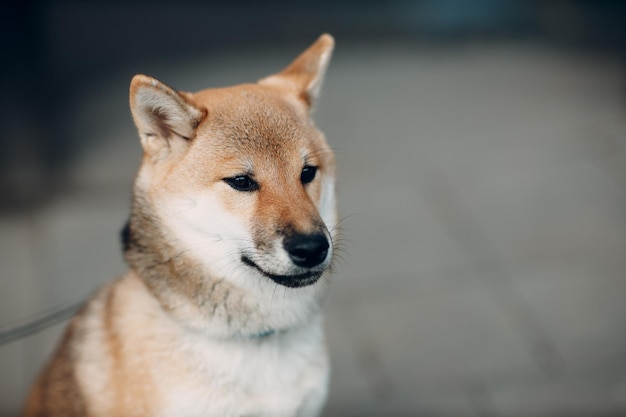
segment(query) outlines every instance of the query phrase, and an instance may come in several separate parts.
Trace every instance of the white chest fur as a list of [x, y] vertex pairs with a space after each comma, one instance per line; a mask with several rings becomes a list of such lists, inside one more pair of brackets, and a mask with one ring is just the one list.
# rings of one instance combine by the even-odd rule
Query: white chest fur
[[[326, 397], [329, 369], [323, 337], [321, 319], [305, 327], [283, 334], [277, 334], [265, 337], [220, 341], [201, 339], [196, 336], [190, 336], [181, 350], [179, 359], [186, 369], [180, 370], [187, 374], [186, 378], [173, 378], [177, 385], [162, 386], [163, 417], [178, 416], [214, 416], [227, 417], [231, 416], [306, 417], [318, 415]], [[158, 375], [158, 370], [156, 377], [161, 380], [168, 380], [168, 375]]]

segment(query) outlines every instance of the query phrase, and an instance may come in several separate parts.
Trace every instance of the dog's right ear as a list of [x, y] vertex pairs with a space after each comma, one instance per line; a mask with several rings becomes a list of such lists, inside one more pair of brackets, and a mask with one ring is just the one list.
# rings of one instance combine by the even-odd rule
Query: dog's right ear
[[189, 98], [157, 80], [145, 75], [137, 75], [132, 78], [130, 89], [130, 106], [132, 115], [140, 137], [141, 143], [145, 153], [150, 156], [159, 159], [166, 155], [173, 147], [177, 147], [181, 144], [185, 144], [195, 136], [196, 129], [205, 117], [207, 113], [205, 108], [195, 105]]
[[282, 86], [292, 92], [308, 106], [309, 110], [312, 110], [319, 95], [326, 70], [330, 61], [335, 42], [333, 37], [328, 34], [323, 34], [307, 49], [303, 52], [286, 68], [279, 73], [260, 80], [260, 84]]

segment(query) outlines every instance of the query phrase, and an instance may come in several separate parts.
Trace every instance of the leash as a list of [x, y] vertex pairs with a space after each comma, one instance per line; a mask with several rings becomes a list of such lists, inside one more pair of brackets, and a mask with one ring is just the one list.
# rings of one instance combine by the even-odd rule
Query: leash
[[8, 326], [0, 326], [0, 346], [7, 344], [31, 335], [40, 332], [73, 316], [84, 304], [86, 300], [82, 299], [79, 301], [54, 307], [47, 311], [38, 314], [24, 322]]

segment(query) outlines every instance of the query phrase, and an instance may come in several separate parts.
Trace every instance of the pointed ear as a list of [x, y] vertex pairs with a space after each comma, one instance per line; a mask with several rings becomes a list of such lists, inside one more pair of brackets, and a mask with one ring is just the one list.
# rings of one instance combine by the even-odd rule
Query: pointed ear
[[154, 155], [166, 147], [170, 149], [172, 140], [185, 142], [193, 138], [196, 128], [206, 116], [206, 109], [195, 105], [184, 93], [180, 93], [155, 79], [144, 75], [137, 75], [132, 78], [130, 89], [130, 107], [135, 124], [138, 129], [142, 145], [146, 153]]
[[259, 81], [260, 84], [282, 86], [291, 90], [312, 109], [320, 93], [325, 73], [331, 57], [334, 46], [334, 40], [332, 36], [328, 34], [324, 34], [300, 55], [287, 67], [279, 73], [265, 78]]

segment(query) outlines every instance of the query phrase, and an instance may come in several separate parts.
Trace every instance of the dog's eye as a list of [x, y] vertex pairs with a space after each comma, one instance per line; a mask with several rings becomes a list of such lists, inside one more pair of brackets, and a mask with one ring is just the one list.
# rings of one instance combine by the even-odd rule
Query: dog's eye
[[301, 176], [301, 180], [302, 184], [307, 184], [313, 181], [316, 175], [317, 169], [317, 167], [313, 166], [305, 166], [302, 171]]
[[250, 192], [255, 191], [259, 189], [259, 184], [247, 175], [239, 175], [234, 177], [226, 178], [223, 181], [225, 182], [234, 189], [238, 191], [246, 192]]

